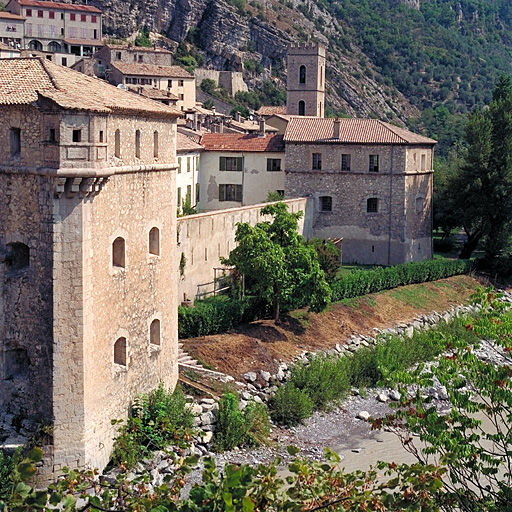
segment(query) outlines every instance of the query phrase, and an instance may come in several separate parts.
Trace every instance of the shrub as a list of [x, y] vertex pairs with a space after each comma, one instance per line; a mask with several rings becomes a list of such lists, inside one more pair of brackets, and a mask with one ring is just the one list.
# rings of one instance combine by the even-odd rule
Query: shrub
[[314, 404], [307, 392], [296, 388], [293, 384], [289, 383], [280, 387], [269, 402], [270, 413], [273, 420], [279, 423], [291, 426], [297, 425], [301, 423], [313, 413], [314, 408]]
[[12, 482], [10, 478], [12, 472], [13, 472], [15, 463], [14, 462], [15, 456], [10, 456], [6, 454], [0, 450], [0, 500], [8, 498], [12, 492]]
[[474, 264], [469, 260], [427, 260], [422, 262], [412, 262], [389, 267], [382, 267], [369, 270], [355, 270], [351, 273], [334, 281], [331, 285], [333, 301], [339, 301], [346, 298], [350, 298], [400, 286], [431, 281], [469, 272], [474, 268]]
[[263, 301], [254, 297], [246, 297], [238, 300], [229, 298], [224, 296], [197, 301], [193, 308], [181, 306], [178, 309], [178, 329], [180, 338], [185, 338], [209, 335], [227, 331], [232, 328], [241, 323], [248, 322], [263, 318], [269, 314], [269, 306]]
[[[189, 441], [194, 417], [187, 404], [185, 396], [180, 387], [176, 388], [174, 392], [165, 389], [162, 382], [158, 388], [148, 394], [137, 395], [126, 424], [121, 427], [115, 441], [112, 456], [112, 464], [128, 468], [133, 467], [139, 459], [149, 454], [153, 451], [163, 449], [172, 442]], [[121, 420], [113, 420], [113, 424], [120, 424]]]
[[301, 363], [297, 364], [293, 369], [290, 381], [292, 386], [306, 393], [312, 401], [316, 409], [322, 409], [330, 402], [341, 399], [350, 387], [349, 376], [346, 368], [346, 364], [345, 360], [329, 355], [321, 355], [310, 360], [308, 365]]
[[270, 430], [267, 409], [263, 404], [253, 403], [249, 403], [243, 412], [240, 410], [238, 397], [235, 393], [227, 392], [221, 398], [219, 402], [219, 408], [217, 412], [217, 421], [214, 436], [214, 446], [217, 451], [221, 452], [243, 446], [257, 446], [266, 443]]

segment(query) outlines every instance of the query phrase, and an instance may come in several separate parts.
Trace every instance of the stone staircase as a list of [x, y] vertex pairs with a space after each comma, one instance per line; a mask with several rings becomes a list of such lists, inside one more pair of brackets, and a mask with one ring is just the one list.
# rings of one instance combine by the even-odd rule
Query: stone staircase
[[202, 367], [197, 360], [190, 356], [183, 348], [183, 343], [179, 341], [178, 346], [178, 367], [180, 372], [183, 367], [191, 368]]

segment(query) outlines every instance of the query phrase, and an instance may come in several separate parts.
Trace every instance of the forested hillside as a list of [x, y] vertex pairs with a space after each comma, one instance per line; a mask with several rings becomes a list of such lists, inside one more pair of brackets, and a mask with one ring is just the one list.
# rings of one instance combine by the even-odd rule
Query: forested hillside
[[[319, 40], [328, 46], [328, 113], [377, 117], [392, 122], [408, 125], [440, 140], [437, 154], [444, 154], [452, 143], [459, 138], [463, 124], [462, 116], [477, 105], [488, 104], [498, 75], [512, 72], [512, 2], [507, 0], [203, 0], [91, 0], [105, 11], [105, 30], [110, 35], [131, 37], [141, 28], [164, 37], [163, 44], [176, 47], [180, 42], [180, 54], [194, 64], [221, 69], [243, 70], [249, 85], [257, 89], [266, 81], [271, 81], [278, 87], [284, 86], [286, 46], [292, 41]], [[253, 108], [263, 100], [249, 97], [244, 100]]]

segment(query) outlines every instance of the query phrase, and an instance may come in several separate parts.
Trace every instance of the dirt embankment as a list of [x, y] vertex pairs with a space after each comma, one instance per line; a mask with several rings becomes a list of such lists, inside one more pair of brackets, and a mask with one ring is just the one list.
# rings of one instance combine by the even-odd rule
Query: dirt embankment
[[264, 369], [274, 374], [280, 361], [291, 361], [296, 355], [304, 351], [316, 351], [333, 348], [336, 343], [342, 344], [354, 333], [369, 334], [374, 329], [381, 329], [392, 326], [411, 320], [419, 315], [435, 311], [441, 312], [450, 309], [453, 305], [465, 303], [478, 285], [482, 284], [478, 278], [467, 276], [456, 276], [451, 278], [429, 283], [402, 287], [331, 305], [327, 310], [319, 314], [309, 313], [305, 310], [297, 311], [283, 317], [281, 322], [277, 325], [271, 320], [258, 321], [240, 327], [234, 331], [224, 334], [184, 340], [184, 348], [189, 354], [217, 370], [238, 378], [245, 372]]

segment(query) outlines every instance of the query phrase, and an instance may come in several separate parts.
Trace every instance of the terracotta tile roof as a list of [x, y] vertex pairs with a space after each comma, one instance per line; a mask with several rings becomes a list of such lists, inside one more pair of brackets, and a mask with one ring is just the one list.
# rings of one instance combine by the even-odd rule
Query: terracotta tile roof
[[101, 40], [95, 39], [67, 39], [67, 38], [63, 40], [65, 42], [72, 45], [96, 46], [99, 46], [97, 47], [103, 46], [103, 44]]
[[38, 100], [39, 96], [53, 100], [60, 106], [65, 109], [92, 111], [98, 112], [135, 114], [143, 112], [166, 117], [178, 117], [181, 113], [173, 108], [143, 97], [122, 90], [94, 77], [90, 77], [69, 68], [61, 66], [42, 58], [14, 58], [10, 59], [0, 59], [0, 104], [29, 104]]
[[138, 52], [150, 52], [161, 53], [172, 54], [172, 52], [166, 49], [157, 47], [146, 47], [136, 46], [129, 44], [115, 44], [112, 43], [104, 45], [113, 50], [132, 50]]
[[184, 151], [196, 151], [205, 149], [201, 145], [192, 138], [178, 131], [177, 134], [177, 152]]
[[7, 19], [21, 20], [20, 21], [25, 20], [25, 18], [17, 14], [3, 11], [2, 11], [0, 13], [0, 18]]
[[[161, 100], [178, 101], [179, 98], [175, 95], [166, 90], [157, 89], [153, 87], [149, 86], [127, 85], [127, 89], [131, 92], [135, 93], [140, 94], [145, 97], [150, 98], [154, 100]], [[143, 89], [141, 93], [139, 93], [139, 89]]]
[[256, 113], [261, 116], [269, 116], [273, 115], [286, 114], [286, 106], [262, 106]]
[[213, 151], [236, 152], [284, 152], [283, 135], [274, 134], [260, 137], [256, 134], [211, 133], [205, 133], [201, 139], [201, 143], [206, 150]]
[[22, 6], [33, 7], [37, 7], [49, 9], [71, 10], [76, 11], [84, 12], [97, 13], [101, 14], [103, 12], [101, 10], [95, 7], [87, 5], [73, 4], [64, 3], [60, 2], [54, 2], [42, 0], [16, 0]]
[[125, 75], [151, 76], [168, 77], [170, 78], [181, 79], [187, 78], [188, 80], [195, 77], [179, 66], [165, 66], [144, 64], [116, 62], [110, 65], [115, 68]]
[[349, 119], [340, 119], [340, 133], [339, 138], [334, 138], [334, 118], [315, 118], [291, 117], [284, 135], [285, 142], [327, 143], [366, 144], [436, 144], [435, 140], [416, 134], [412, 132], [378, 120], [353, 118]]

